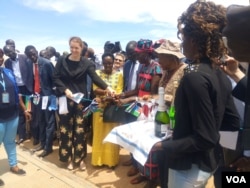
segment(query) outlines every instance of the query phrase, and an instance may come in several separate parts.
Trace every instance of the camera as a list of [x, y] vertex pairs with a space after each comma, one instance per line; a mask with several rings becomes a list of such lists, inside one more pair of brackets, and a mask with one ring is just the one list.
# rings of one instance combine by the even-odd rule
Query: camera
[[104, 53], [112, 53], [112, 54], [122, 51], [121, 45], [119, 41], [114, 42], [116, 43], [110, 43], [112, 42], [108, 41], [106, 43], [105, 41], [104, 49]]

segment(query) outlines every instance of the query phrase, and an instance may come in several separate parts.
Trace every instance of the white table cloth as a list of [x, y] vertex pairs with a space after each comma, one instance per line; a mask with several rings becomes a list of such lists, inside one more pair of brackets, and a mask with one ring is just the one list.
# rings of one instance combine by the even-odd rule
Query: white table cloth
[[138, 121], [118, 126], [118, 127], [113, 128], [111, 132], [107, 135], [103, 141], [104, 142], [109, 142], [120, 145], [121, 146], [126, 149], [133, 154], [133, 156], [140, 164], [144, 165], [146, 162], [151, 149], [154, 144], [162, 140], [170, 137], [171, 136], [171, 132], [170, 132], [163, 138], [159, 138], [155, 136], [154, 135], [154, 123], [153, 121], [141, 120], [142, 121]]

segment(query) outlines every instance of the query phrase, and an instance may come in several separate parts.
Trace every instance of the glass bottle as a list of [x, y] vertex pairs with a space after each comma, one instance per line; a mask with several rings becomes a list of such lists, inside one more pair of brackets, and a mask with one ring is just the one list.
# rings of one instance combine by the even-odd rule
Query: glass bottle
[[173, 130], [175, 126], [175, 108], [174, 103], [176, 90], [178, 86], [178, 82], [176, 79], [173, 83], [174, 90], [173, 91], [173, 97], [170, 107], [169, 111], [170, 125], [170, 129]]
[[166, 107], [164, 99], [164, 89], [163, 87], [159, 87], [158, 91], [159, 97], [158, 107], [157, 112], [156, 112], [154, 121], [155, 123], [155, 136], [158, 137], [164, 137], [169, 127], [169, 125], [170, 119], [168, 114], [166, 110]]

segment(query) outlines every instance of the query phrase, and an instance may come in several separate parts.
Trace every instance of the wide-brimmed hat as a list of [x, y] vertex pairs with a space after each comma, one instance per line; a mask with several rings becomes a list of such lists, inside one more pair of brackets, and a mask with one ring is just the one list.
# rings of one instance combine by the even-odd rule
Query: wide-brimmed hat
[[163, 42], [160, 46], [161, 47], [156, 48], [155, 51], [156, 53], [161, 54], [169, 54], [174, 55], [180, 59], [185, 57], [181, 52], [179, 47], [174, 43], [169, 40], [167, 40]]
[[152, 52], [154, 51], [153, 44], [152, 40], [146, 39], [142, 39], [138, 41], [135, 49], [135, 52], [141, 53], [144, 52]]
[[160, 47], [162, 43], [163, 43], [167, 40], [165, 39], [158, 39], [160, 40], [156, 40], [153, 45], [154, 50], [155, 49]]

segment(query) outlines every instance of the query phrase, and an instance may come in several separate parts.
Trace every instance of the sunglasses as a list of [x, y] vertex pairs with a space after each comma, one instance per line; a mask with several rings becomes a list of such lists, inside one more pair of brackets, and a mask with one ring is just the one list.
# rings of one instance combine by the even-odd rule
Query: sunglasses
[[150, 49], [152, 45], [152, 41], [150, 40], [141, 40], [137, 42], [137, 48], [139, 49], [143, 49], [141, 50], [146, 49]]

